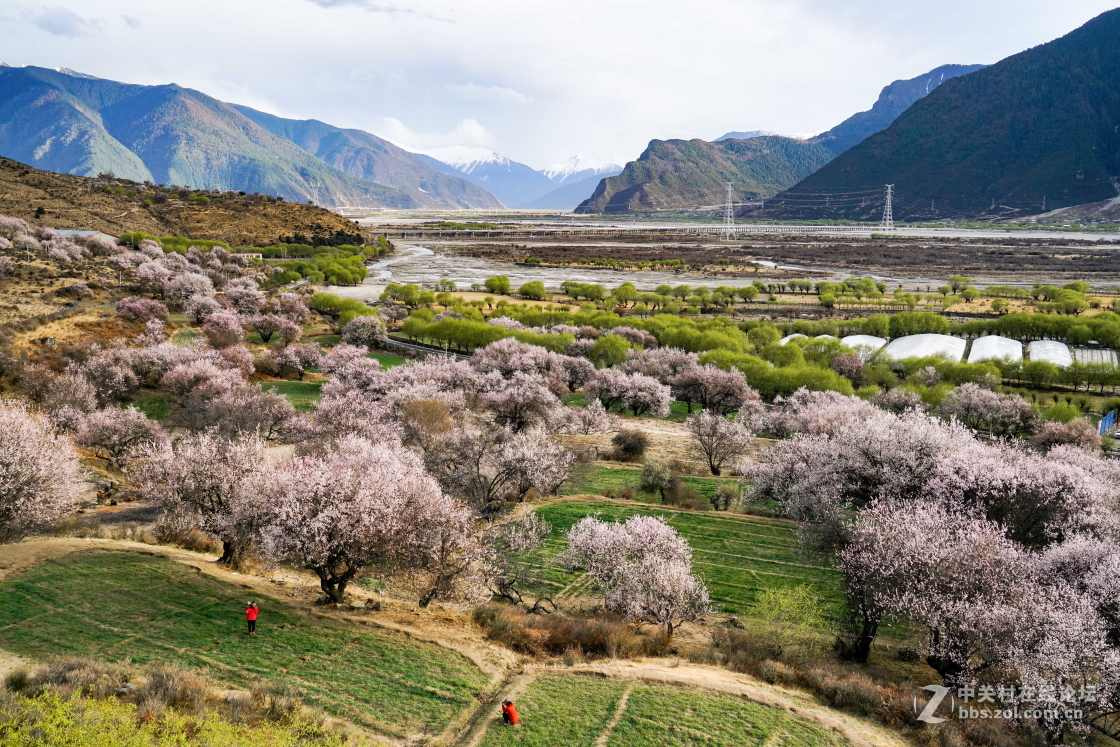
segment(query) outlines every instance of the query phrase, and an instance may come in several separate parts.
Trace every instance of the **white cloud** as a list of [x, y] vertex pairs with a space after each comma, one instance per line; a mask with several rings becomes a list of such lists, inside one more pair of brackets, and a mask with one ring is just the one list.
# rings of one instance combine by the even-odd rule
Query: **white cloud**
[[388, 5], [370, 0], [308, 0], [309, 2], [324, 8], [355, 7], [369, 12], [396, 15], [414, 16], [431, 20], [450, 22], [450, 19], [442, 17], [430, 12], [411, 8], [403, 8], [393, 5]]
[[104, 23], [103, 19], [97, 18], [85, 18], [66, 7], [59, 6], [51, 8], [46, 8], [33, 13], [32, 18], [34, 25], [54, 35], [66, 37], [74, 37], [90, 35], [96, 33]]
[[126, 25], [131, 28], [139, 28], [143, 25], [140, 20], [132, 16], [128, 15], [123, 15], [122, 18]]
[[425, 133], [414, 131], [397, 118], [383, 117], [380, 125], [371, 129], [373, 133], [409, 151], [424, 151], [454, 145], [485, 147], [492, 147], [494, 138], [492, 134], [476, 120], [468, 118], [461, 121], [453, 131], [445, 133]]
[[449, 93], [462, 101], [469, 102], [487, 102], [509, 104], [527, 104], [532, 103], [534, 99], [513, 89], [494, 85], [486, 86], [470, 83], [472, 84], [448, 84], [442, 87]]

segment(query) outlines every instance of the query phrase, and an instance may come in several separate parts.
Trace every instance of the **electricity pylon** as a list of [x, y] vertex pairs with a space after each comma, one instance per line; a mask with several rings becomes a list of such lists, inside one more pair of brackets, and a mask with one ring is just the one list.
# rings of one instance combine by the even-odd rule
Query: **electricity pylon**
[[893, 184], [888, 184], [886, 187], [885, 201], [883, 215], [881, 223], [881, 229], [891, 231], [895, 230], [893, 219]]
[[724, 224], [722, 234], [723, 241], [732, 241], [735, 236], [735, 228], [732, 183], [728, 181], [727, 188], [727, 196], [724, 214]]

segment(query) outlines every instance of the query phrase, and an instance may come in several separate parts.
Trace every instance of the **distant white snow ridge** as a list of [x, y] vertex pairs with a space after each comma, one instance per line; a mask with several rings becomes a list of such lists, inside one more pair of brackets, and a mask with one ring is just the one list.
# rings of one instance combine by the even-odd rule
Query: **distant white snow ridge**
[[507, 158], [487, 148], [467, 146], [449, 146], [426, 151], [423, 153], [464, 173], [469, 174], [479, 167], [486, 164], [493, 164], [501, 166], [507, 166], [512, 162]]
[[575, 155], [563, 161], [550, 166], [540, 171], [548, 178], [555, 181], [562, 181], [576, 173], [589, 172], [587, 176], [621, 171], [622, 167], [612, 160], [592, 155]]

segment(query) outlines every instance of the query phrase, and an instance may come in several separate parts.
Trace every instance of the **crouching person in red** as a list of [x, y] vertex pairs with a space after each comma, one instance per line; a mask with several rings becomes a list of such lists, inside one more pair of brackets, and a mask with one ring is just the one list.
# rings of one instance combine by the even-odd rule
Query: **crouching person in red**
[[516, 725], [519, 720], [519, 715], [515, 705], [509, 700], [504, 700], [502, 703], [502, 709], [503, 725], [508, 726]]

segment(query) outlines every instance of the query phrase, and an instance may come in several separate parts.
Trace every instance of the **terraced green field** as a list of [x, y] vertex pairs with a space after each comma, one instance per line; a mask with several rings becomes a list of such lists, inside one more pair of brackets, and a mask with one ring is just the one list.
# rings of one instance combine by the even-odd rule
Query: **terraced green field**
[[481, 741], [481, 747], [593, 747], [597, 742], [612, 747], [843, 747], [851, 743], [835, 733], [782, 710], [727, 694], [679, 687], [557, 674], [539, 677], [515, 700], [522, 720], [517, 727], [502, 727], [500, 720], [493, 722]]
[[167, 662], [196, 669], [232, 687], [247, 688], [255, 681], [281, 678], [302, 690], [310, 703], [385, 735], [401, 738], [420, 733], [436, 733], [473, 700], [489, 679], [468, 660], [449, 650], [390, 631], [313, 618], [290, 611], [273, 599], [257, 597], [262, 610], [256, 638], [244, 635], [244, 610], [249, 592], [164, 558], [125, 552], [96, 551], [70, 555], [0, 582], [0, 648], [41, 661], [57, 656], [86, 655], [110, 661]]
[[585, 584], [581, 576], [551, 563], [550, 559], [565, 549], [564, 533], [584, 516], [598, 514], [605, 520], [623, 520], [635, 514], [660, 516], [681, 533], [692, 545], [694, 570], [707, 582], [714, 607], [726, 613], [747, 614], [759, 591], [766, 588], [795, 585], [814, 585], [825, 600], [839, 600], [836, 573], [800, 553], [793, 528], [784, 522], [738, 514], [680, 511], [649, 505], [622, 503], [572, 503], [543, 505], [536, 512], [553, 526], [552, 534], [533, 558], [535, 566], [534, 579], [540, 589], [560, 597], [578, 595]]

